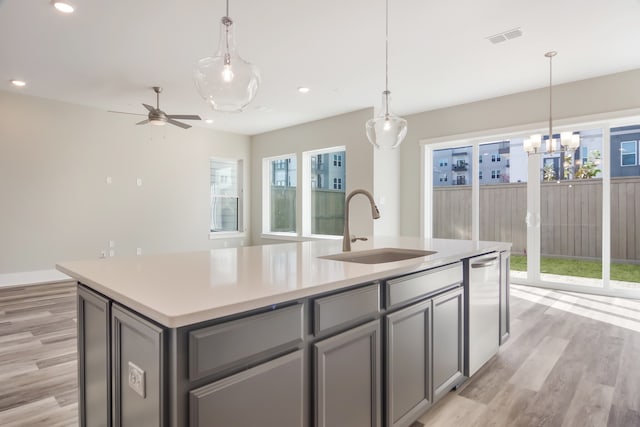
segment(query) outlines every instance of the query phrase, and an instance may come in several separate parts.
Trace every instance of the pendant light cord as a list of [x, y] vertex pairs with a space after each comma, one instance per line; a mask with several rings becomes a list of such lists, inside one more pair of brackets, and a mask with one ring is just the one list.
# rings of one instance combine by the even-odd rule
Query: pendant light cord
[[229, 28], [232, 23], [231, 19], [229, 17], [229, 0], [226, 0], [226, 13], [225, 17], [223, 21], [225, 25], [225, 39], [226, 49], [225, 60], [225, 64], [229, 65], [230, 64], [229, 51]]
[[388, 0], [385, 0], [385, 6], [386, 4], [385, 13], [385, 93], [385, 116], [389, 115], [389, 99], [388, 80], [388, 54], [389, 46], [388, 48], [389, 43], [388, 38], [389, 40], [389, 17], [388, 19], [389, 11]]
[[552, 151], [553, 149], [553, 144], [552, 123], [552, 86], [552, 63], [553, 55], [549, 55], [549, 92], [549, 146]]

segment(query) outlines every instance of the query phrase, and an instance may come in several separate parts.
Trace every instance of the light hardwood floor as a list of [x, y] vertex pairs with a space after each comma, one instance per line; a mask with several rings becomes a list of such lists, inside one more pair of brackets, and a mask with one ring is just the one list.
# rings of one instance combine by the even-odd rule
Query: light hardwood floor
[[[413, 426], [479, 426], [613, 426], [640, 427], [640, 301], [568, 293], [521, 286], [512, 286], [512, 336], [493, 359], [457, 391], [450, 393]], [[44, 285], [19, 288], [0, 289], [0, 426], [77, 426], [77, 419], [75, 285]]]
[[0, 426], [6, 427], [21, 426], [77, 426], [77, 408], [76, 289], [75, 284], [52, 284], [0, 289]]

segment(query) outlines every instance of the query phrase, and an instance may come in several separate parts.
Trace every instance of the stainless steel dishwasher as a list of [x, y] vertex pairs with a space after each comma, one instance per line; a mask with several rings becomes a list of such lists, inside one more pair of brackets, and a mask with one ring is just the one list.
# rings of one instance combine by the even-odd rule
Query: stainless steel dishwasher
[[468, 259], [465, 267], [466, 299], [466, 329], [467, 333], [465, 343], [467, 359], [465, 364], [467, 368], [466, 376], [471, 376], [487, 362], [491, 357], [497, 353], [499, 346], [499, 304], [500, 256], [497, 252]]

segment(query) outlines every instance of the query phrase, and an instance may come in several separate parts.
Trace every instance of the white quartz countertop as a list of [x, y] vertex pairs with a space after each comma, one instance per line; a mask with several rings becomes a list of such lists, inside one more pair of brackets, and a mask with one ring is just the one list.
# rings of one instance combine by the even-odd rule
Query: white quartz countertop
[[305, 242], [231, 248], [197, 252], [125, 257], [58, 263], [57, 269], [93, 289], [165, 326], [174, 328], [222, 317], [354, 285], [442, 265], [479, 254], [511, 248], [509, 243], [457, 240], [405, 238], [381, 238], [375, 237], [366, 242], [353, 243], [352, 252], [381, 248], [399, 248], [433, 250], [436, 254], [407, 260], [378, 264], [365, 264], [319, 259], [319, 256], [341, 253], [341, 240]]

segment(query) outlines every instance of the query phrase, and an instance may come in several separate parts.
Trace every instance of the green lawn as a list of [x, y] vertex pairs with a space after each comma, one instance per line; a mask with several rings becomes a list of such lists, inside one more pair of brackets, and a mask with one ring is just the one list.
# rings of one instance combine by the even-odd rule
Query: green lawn
[[[602, 262], [594, 261], [565, 259], [541, 257], [541, 273], [545, 273], [570, 276], [592, 278], [601, 278]], [[611, 264], [611, 279], [616, 280], [630, 282], [640, 282], [640, 265], [634, 264], [616, 264]], [[527, 264], [527, 260], [526, 256], [516, 255], [511, 255], [511, 269], [518, 271], [526, 271]]]

